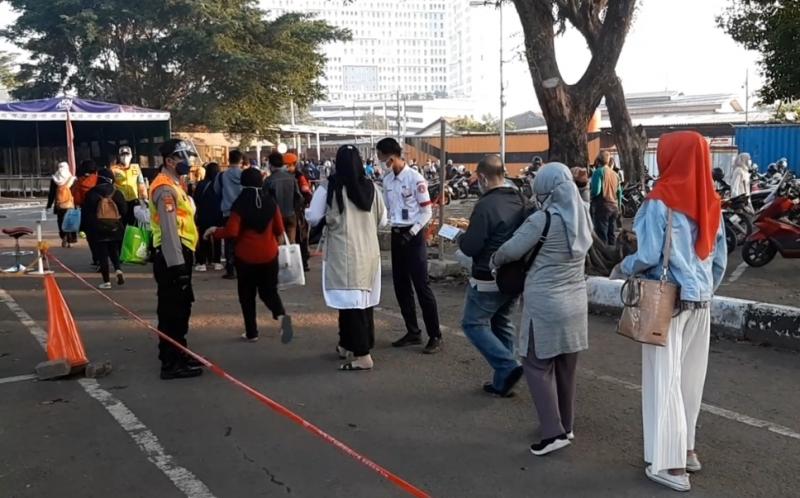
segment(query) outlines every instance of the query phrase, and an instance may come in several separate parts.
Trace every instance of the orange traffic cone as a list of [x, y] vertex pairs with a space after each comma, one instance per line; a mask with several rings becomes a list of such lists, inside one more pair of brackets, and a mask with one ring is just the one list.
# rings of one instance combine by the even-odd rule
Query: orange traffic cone
[[83, 367], [89, 363], [75, 322], [68, 306], [53, 275], [44, 276], [45, 287], [48, 309], [48, 329], [47, 352], [49, 361], [62, 360], [67, 360], [72, 368]]

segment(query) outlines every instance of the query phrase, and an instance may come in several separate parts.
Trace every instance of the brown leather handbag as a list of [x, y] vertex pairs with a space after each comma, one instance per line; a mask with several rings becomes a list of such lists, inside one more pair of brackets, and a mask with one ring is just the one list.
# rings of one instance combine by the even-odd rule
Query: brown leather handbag
[[621, 291], [621, 297], [624, 308], [618, 326], [617, 333], [640, 343], [661, 346], [666, 346], [671, 321], [675, 314], [679, 297], [679, 287], [667, 279], [671, 250], [672, 228], [672, 210], [669, 210], [665, 241], [662, 253], [663, 259], [661, 278], [657, 280], [644, 279], [637, 275], [631, 276], [623, 285]]

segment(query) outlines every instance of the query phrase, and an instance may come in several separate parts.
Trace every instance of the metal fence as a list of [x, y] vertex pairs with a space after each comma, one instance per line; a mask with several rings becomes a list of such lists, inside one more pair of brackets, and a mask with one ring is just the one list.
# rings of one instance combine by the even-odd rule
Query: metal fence
[[46, 196], [49, 191], [51, 177], [33, 177], [11, 176], [0, 176], [0, 196], [7, 197], [31, 197]]

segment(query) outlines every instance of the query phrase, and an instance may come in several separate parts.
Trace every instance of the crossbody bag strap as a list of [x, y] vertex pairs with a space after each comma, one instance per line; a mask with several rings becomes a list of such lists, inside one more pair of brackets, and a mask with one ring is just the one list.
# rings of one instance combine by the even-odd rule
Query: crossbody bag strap
[[672, 235], [672, 225], [673, 213], [672, 209], [668, 209], [666, 230], [665, 235], [665, 240], [662, 253], [662, 257], [663, 261], [661, 279], [663, 281], [667, 280], [669, 265], [669, 260], [671, 255]]
[[541, 236], [539, 240], [533, 250], [528, 260], [525, 265], [525, 274], [529, 271], [536, 258], [538, 254], [542, 248], [548, 236], [551, 223], [551, 215], [549, 211], [545, 210], [546, 222]]

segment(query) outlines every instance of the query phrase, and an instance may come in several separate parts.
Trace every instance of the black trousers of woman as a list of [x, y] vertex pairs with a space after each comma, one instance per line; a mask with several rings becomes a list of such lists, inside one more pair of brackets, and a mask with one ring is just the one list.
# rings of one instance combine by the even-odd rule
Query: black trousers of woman
[[120, 261], [119, 242], [115, 240], [110, 241], [97, 241], [93, 242], [100, 267], [101, 274], [104, 282], [109, 282], [110, 278], [109, 259], [115, 271], [120, 270], [121, 266]]
[[67, 209], [55, 208], [54, 210], [57, 217], [58, 228], [59, 232], [59, 236], [61, 240], [65, 240], [71, 243], [77, 243], [77, 234], [73, 232], [63, 232], [62, 227], [65, 215], [68, 210]]
[[374, 346], [374, 317], [373, 308], [368, 308], [364, 309], [347, 309], [339, 310], [339, 323], [340, 347], [352, 352], [354, 356], [358, 357], [368, 355]]
[[286, 313], [277, 289], [279, 268], [277, 258], [274, 262], [263, 264], [252, 264], [236, 261], [238, 289], [238, 295], [245, 324], [245, 331], [248, 338], [258, 337], [256, 302], [257, 295], [272, 313], [274, 320]]
[[[200, 265], [213, 264], [217, 264], [221, 263], [222, 251], [223, 251], [222, 244], [222, 240], [216, 239], [212, 240], [204, 239], [200, 239], [196, 252], [196, 264]], [[200, 228], [199, 233], [203, 234], [204, 230]]]

